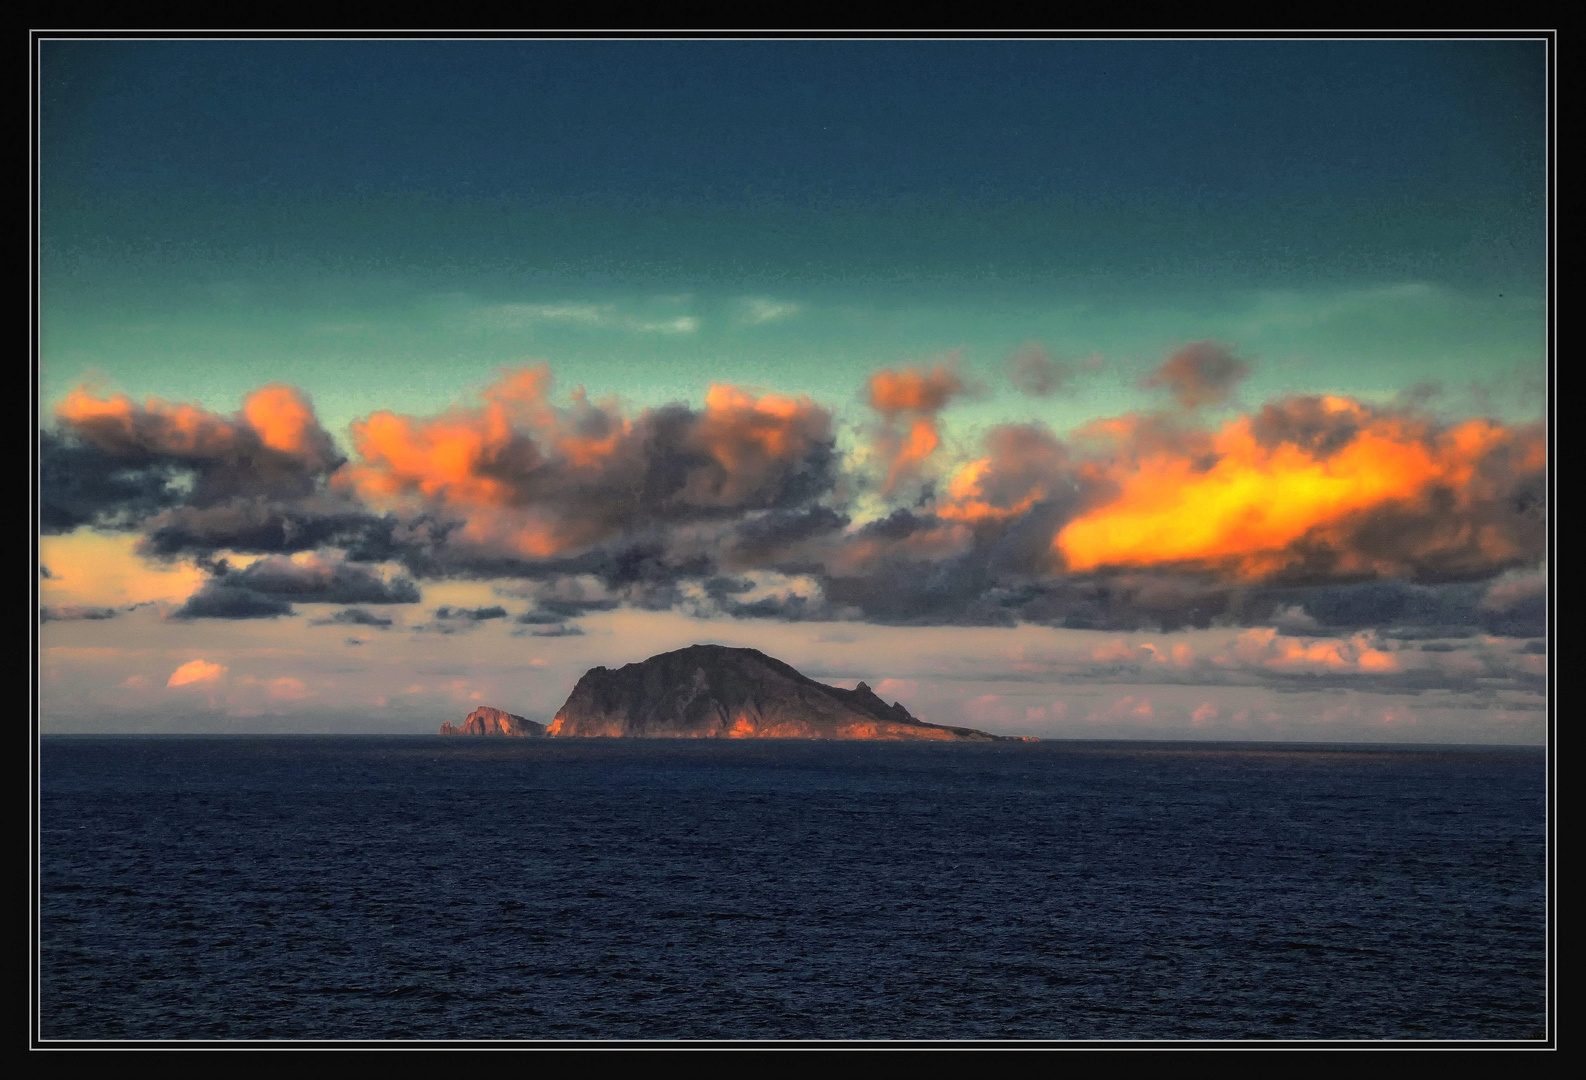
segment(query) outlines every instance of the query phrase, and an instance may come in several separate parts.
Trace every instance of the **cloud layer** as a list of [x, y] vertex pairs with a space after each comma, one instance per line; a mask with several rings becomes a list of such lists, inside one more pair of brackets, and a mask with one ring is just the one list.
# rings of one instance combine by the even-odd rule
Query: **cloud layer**
[[[501, 612], [523, 635], [575, 635], [580, 615], [622, 607], [788, 620], [854, 619], [893, 624], [1010, 625], [1020, 622], [1116, 630], [1224, 625], [1274, 628], [1281, 635], [1375, 630], [1394, 639], [1490, 633], [1540, 637], [1545, 623], [1545, 440], [1542, 428], [1475, 418], [1443, 423], [1406, 402], [1384, 407], [1341, 396], [1287, 396], [1216, 421], [1202, 418], [1203, 406], [1227, 404], [1249, 365], [1213, 342], [1183, 347], [1145, 381], [1170, 393], [1168, 408], [1098, 420], [1062, 437], [1039, 423], [997, 425], [967, 454], [944, 445], [945, 415], [967, 386], [951, 365], [879, 370], [865, 384], [874, 420], [853, 454], [839, 452], [834, 411], [805, 398], [713, 385], [700, 409], [678, 404], [631, 414], [577, 391], [559, 405], [544, 364], [505, 372], [473, 402], [428, 417], [376, 412], [352, 425], [352, 457], [342, 455], [298, 390], [267, 385], [230, 417], [183, 405], [74, 391], [41, 438], [41, 505], [46, 532], [83, 526], [134, 531], [147, 558], [199, 561], [209, 578], [174, 614], [181, 619], [286, 617], [297, 604], [390, 605], [419, 603], [422, 583], [456, 578], [520, 582], [511, 593], [527, 606]], [[1029, 351], [1013, 372], [1034, 395], [1056, 388], [1054, 361]], [[449, 634], [495, 617], [484, 609], [439, 608], [424, 627]], [[356, 606], [330, 618], [351, 625], [389, 625]], [[1273, 653], [1273, 662], [1304, 665], [1309, 654]], [[46, 618], [105, 618], [63, 607]]]

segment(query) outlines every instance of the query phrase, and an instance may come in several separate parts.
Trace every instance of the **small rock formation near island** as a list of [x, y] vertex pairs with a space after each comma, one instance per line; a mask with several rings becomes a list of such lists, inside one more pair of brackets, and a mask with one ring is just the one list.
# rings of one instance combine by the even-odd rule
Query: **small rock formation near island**
[[453, 726], [450, 722], [443, 722], [439, 733], [443, 735], [506, 736], [511, 737], [542, 737], [546, 732], [546, 726], [517, 715], [490, 707], [481, 706], [468, 715], [460, 727]]
[[888, 705], [862, 681], [853, 691], [818, 683], [785, 663], [753, 649], [696, 644], [617, 669], [595, 667], [586, 672], [545, 731], [549, 736], [586, 736], [915, 740], [1035, 741], [1014, 737], [998, 736], [973, 729], [930, 724], [913, 717], [899, 702]]

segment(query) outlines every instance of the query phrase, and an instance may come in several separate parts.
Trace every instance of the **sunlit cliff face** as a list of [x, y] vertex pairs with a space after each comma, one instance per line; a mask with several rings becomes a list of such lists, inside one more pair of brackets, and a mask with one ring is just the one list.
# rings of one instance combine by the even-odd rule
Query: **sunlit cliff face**
[[[740, 714], [728, 726], [654, 732], [658, 736], [697, 739], [760, 739], [783, 738], [842, 740], [873, 740], [894, 741], [911, 740], [954, 741], [960, 738], [949, 730], [904, 724], [866, 721], [834, 725], [823, 725], [784, 720], [764, 721]], [[619, 722], [570, 725], [559, 714], [546, 729], [547, 736], [574, 737], [622, 737], [628, 733]]]

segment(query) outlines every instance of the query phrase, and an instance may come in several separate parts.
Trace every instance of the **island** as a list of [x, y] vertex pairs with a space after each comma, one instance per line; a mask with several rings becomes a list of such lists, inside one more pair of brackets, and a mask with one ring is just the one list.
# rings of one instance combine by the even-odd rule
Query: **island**
[[783, 662], [754, 649], [707, 645], [693, 645], [618, 668], [594, 667], [584, 674], [545, 731], [551, 737], [783, 738], [794, 739], [985, 741], [1037, 741], [1026, 737], [999, 736], [968, 728], [931, 724], [916, 718], [899, 702], [888, 705], [862, 681], [852, 690], [821, 684]]
[[495, 708], [482, 706], [469, 713], [460, 727], [447, 722], [442, 723], [439, 734], [444, 735], [502, 736], [513, 737], [544, 737], [547, 726]]

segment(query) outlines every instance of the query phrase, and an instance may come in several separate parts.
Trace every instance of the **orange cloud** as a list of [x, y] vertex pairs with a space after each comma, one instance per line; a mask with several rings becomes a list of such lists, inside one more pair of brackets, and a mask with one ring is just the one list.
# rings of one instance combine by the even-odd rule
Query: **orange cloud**
[[1114, 639], [1095, 648], [1090, 655], [1094, 661], [1105, 663], [1152, 663], [1187, 668], [1196, 666], [1197, 658], [1194, 649], [1186, 643], [1178, 643], [1166, 648], [1147, 642], [1134, 646], [1128, 645], [1121, 639]]
[[970, 462], [955, 473], [935, 511], [939, 518], [972, 524], [1004, 522], [1025, 514], [1036, 502], [1051, 497], [1065, 480], [1066, 448], [1041, 425], [1000, 425], [989, 432], [984, 440], [988, 455]]
[[805, 397], [759, 396], [729, 385], [712, 385], [702, 413], [674, 407], [626, 419], [613, 404], [593, 405], [577, 390], [571, 409], [551, 405], [549, 369], [541, 365], [509, 372], [482, 393], [483, 406], [420, 419], [380, 411], [353, 425], [354, 445], [362, 461], [342, 469], [335, 480], [377, 506], [426, 505], [453, 511], [466, 522], [459, 535], [464, 542], [538, 559], [560, 555], [612, 536], [639, 520], [708, 516], [722, 509], [757, 509], [776, 505], [831, 443], [830, 415]]
[[225, 666], [200, 659], [195, 659], [180, 666], [171, 674], [166, 684], [169, 689], [194, 684], [218, 681], [228, 670]]
[[101, 400], [81, 386], [71, 392], [56, 410], [57, 417], [87, 440], [111, 452], [128, 453], [137, 451], [199, 456], [218, 456], [231, 450], [236, 442], [236, 425], [218, 415], [191, 405], [169, 403], [150, 397], [141, 408], [125, 395], [115, 395]]
[[[1241, 633], [1234, 642], [1231, 659], [1279, 670], [1324, 672], [1329, 671], [1375, 673], [1397, 672], [1402, 668], [1395, 654], [1377, 648], [1374, 638], [1368, 634], [1358, 634], [1349, 639], [1303, 639], [1279, 635], [1274, 628], [1255, 628]], [[1231, 658], [1223, 657], [1218, 661], [1227, 664]]]
[[[477, 409], [454, 409], [437, 417], [415, 418], [381, 410], [352, 425], [353, 444], [362, 461], [346, 466], [333, 478], [338, 485], [351, 488], [371, 504], [389, 506], [415, 502], [456, 510], [467, 519], [463, 537], [478, 543], [494, 543], [516, 553], [536, 558], [554, 555], [586, 539], [594, 523], [560, 522], [535, 508], [535, 482], [545, 478], [551, 455], [562, 449], [561, 472], [595, 469], [612, 453], [624, 427], [620, 421], [606, 424], [607, 431], [594, 432], [588, 417], [576, 416], [565, 423], [546, 399], [550, 381], [547, 367], [540, 366], [509, 372], [482, 393], [485, 405]], [[599, 420], [613, 420], [602, 411]]]
[[[1116, 495], [1072, 521], [1059, 532], [1053, 543], [1071, 571], [1184, 563], [1219, 570], [1247, 580], [1268, 577], [1324, 553], [1332, 573], [1381, 574], [1400, 572], [1407, 559], [1441, 557], [1478, 559], [1488, 565], [1526, 557], [1526, 546], [1497, 526], [1482, 528], [1479, 510], [1524, 471], [1539, 472], [1545, 464], [1545, 445], [1538, 427], [1512, 429], [1484, 420], [1470, 420], [1443, 431], [1404, 415], [1375, 412], [1348, 398], [1300, 399], [1305, 408], [1236, 418], [1198, 444], [1164, 441], [1130, 460], [1093, 463], [1094, 477], [1111, 485]], [[1377, 552], [1360, 539], [1367, 515], [1391, 510], [1421, 522], [1434, 518], [1447, 524], [1442, 530], [1422, 528], [1409, 550], [1379, 543]]]
[[271, 680], [268, 684], [268, 692], [272, 698], [287, 700], [296, 700], [313, 695], [302, 681], [291, 677], [281, 677]]
[[315, 451], [314, 438], [318, 425], [310, 403], [302, 392], [292, 387], [280, 384], [271, 384], [253, 392], [244, 400], [243, 415], [266, 447], [288, 454], [307, 456]]
[[873, 374], [867, 382], [867, 400], [872, 407], [882, 413], [913, 412], [937, 412], [964, 389], [962, 381], [949, 368], [938, 366], [930, 371], [908, 368], [899, 370], [884, 369]]
[[204, 459], [229, 458], [259, 445], [313, 466], [323, 467], [335, 459], [334, 444], [320, 426], [307, 396], [293, 387], [272, 383], [249, 394], [237, 416], [229, 418], [190, 404], [172, 403], [150, 397], [140, 406], [122, 393], [99, 399], [84, 387], [74, 388], [56, 410], [57, 419], [85, 440], [115, 455], [152, 454]]
[[727, 384], [713, 384], [707, 393], [705, 410], [694, 431], [694, 442], [718, 464], [718, 469], [696, 471], [687, 492], [691, 501], [707, 504], [733, 505], [754, 499], [754, 493], [794, 463], [805, 461], [817, 444], [830, 440], [830, 415], [806, 397], [793, 398], [772, 394], [758, 396]]
[[930, 371], [914, 368], [884, 369], [873, 374], [867, 382], [867, 401], [884, 419], [876, 440], [877, 450], [888, 463], [888, 474], [883, 487], [883, 494], [890, 494], [898, 484], [918, 474], [941, 443], [936, 414], [965, 389], [963, 382], [949, 367], [939, 365]]

